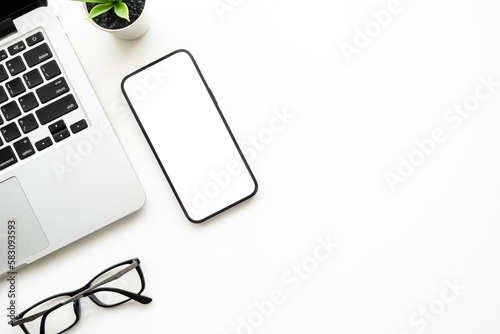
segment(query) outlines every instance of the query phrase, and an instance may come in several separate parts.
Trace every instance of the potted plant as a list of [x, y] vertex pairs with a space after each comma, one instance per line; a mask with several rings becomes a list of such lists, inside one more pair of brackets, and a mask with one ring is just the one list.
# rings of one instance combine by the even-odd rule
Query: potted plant
[[152, 21], [152, 13], [150, 9], [150, 0], [72, 0], [83, 3], [83, 8], [88, 20], [96, 27], [113, 35], [120, 38], [129, 40], [139, 38], [148, 31]]

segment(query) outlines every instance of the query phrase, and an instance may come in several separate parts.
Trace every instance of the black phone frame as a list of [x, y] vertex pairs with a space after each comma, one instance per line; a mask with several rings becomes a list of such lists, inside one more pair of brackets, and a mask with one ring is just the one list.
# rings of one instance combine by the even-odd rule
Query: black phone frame
[[[124, 96], [153, 153], [175, 196], [184, 214], [189, 221], [193, 223], [198, 224], [206, 221], [253, 197], [257, 192], [259, 187], [258, 183], [231, 130], [224, 116], [212, 91], [209, 87], [193, 55], [187, 49], [178, 49], [154, 61], [149, 64], [144, 66], [124, 77], [121, 83], [121, 89]], [[201, 219], [196, 220], [189, 216], [189, 214], [165, 168], [146, 131], [125, 90], [125, 84], [126, 80], [143, 71], [155, 65], [180, 52], [186, 53], [190, 58], [212, 101], [237, 150], [239, 155], [243, 162], [255, 186], [253, 192], [247, 196]]]

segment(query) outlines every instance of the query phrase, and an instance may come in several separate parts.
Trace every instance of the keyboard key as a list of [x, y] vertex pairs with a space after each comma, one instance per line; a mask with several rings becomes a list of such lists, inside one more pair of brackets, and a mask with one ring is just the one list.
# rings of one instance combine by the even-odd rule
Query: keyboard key
[[37, 69], [35, 69], [23, 75], [23, 77], [27, 85], [30, 89], [35, 87], [43, 83], [43, 79], [40, 73]]
[[54, 141], [57, 143], [64, 139], [68, 138], [70, 135], [69, 131], [65, 124], [63, 120], [61, 120], [53, 124], [49, 125], [49, 130], [52, 135], [53, 138], [54, 136]]
[[24, 58], [29, 67], [32, 67], [52, 57], [52, 54], [47, 44], [48, 43], [45, 43], [41, 45], [36, 47], [35, 48], [24, 53]]
[[42, 72], [45, 77], [46, 80], [49, 80], [57, 76], [61, 73], [60, 69], [55, 60], [53, 60], [41, 66], [41, 68]]
[[4, 89], [4, 88], [0, 86], [0, 104], [3, 103], [8, 100], [8, 98], [7, 94]]
[[30, 114], [18, 120], [19, 124], [19, 125], [24, 134], [26, 134], [38, 128], [38, 124], [33, 114]]
[[0, 50], [0, 61], [2, 61], [6, 59], [7, 59], [8, 56], [6, 51], [4, 50]]
[[28, 37], [26, 40], [26, 42], [30, 47], [44, 40], [44, 36], [43, 36], [42, 32], [37, 32], [37, 33], [33, 35]]
[[22, 72], [26, 69], [25, 65], [20, 56], [7, 60], [6, 64], [8, 72], [13, 76], [14, 76]]
[[11, 101], [11, 102], [1, 107], [0, 109], [4, 116], [7, 122], [21, 115], [21, 112], [15, 101]]
[[8, 76], [7, 72], [2, 64], [1, 66], [0, 64], [0, 82], [2, 82], [8, 79], [9, 76]]
[[0, 129], [0, 131], [2, 134], [6, 142], [9, 142], [21, 136], [21, 134], [16, 124], [17, 123], [11, 123]]
[[29, 139], [28, 138], [24, 138], [14, 143], [13, 145], [20, 159], [23, 160], [28, 157], [36, 153]]
[[71, 125], [70, 128], [73, 133], [74, 134], [75, 134], [87, 128], [88, 126], [88, 125], [85, 119], [83, 119]]
[[0, 150], [0, 170], [2, 170], [16, 163], [17, 162], [17, 158], [16, 158], [12, 149], [10, 146], [8, 146]]
[[55, 80], [36, 90], [37, 95], [42, 103], [45, 103], [57, 97], [69, 92], [69, 86], [64, 78], [60, 78]]
[[24, 42], [22, 41], [20, 41], [15, 44], [8, 47], [8, 50], [11, 56], [12, 56], [26, 49], [26, 46]]
[[41, 151], [51, 146], [52, 146], [53, 143], [50, 137], [47, 137], [35, 143], [35, 147], [36, 147], [38, 151]]
[[36, 114], [41, 124], [44, 125], [72, 111], [78, 108], [78, 106], [72, 94], [70, 94], [36, 111]]
[[56, 134], [56, 133], [65, 129], [67, 129], [66, 125], [64, 121], [65, 120], [60, 120], [48, 126], [48, 128], [51, 133], [52, 134]]
[[20, 94], [25, 92], [27, 90], [26, 89], [21, 79], [19, 78], [17, 78], [11, 81], [6, 84], [7, 91], [8, 91], [11, 97], [14, 97], [19, 95]]
[[39, 104], [34, 94], [34, 93], [31, 92], [19, 98], [19, 103], [24, 112], [27, 112], [39, 106]]
[[55, 142], [59, 142], [66, 138], [70, 137], [70, 133], [63, 120], [61, 120], [49, 126], [49, 130], [51, 133], [53, 137]]
[[54, 140], [55, 142], [59, 142], [69, 137], [70, 135], [70, 133], [68, 129], [66, 127], [66, 129], [53, 135]]

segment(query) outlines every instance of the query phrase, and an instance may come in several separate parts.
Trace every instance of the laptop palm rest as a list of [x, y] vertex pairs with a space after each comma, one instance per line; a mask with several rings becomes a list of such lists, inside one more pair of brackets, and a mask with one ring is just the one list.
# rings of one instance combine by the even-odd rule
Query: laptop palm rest
[[33, 211], [29, 202], [25, 195], [23, 190], [16, 177], [13, 177], [1, 183], [0, 184], [0, 236], [1, 244], [0, 257], [0, 275], [7, 271], [9, 255], [14, 253], [8, 253], [9, 249], [15, 252], [15, 261], [17, 265], [22, 265], [24, 259], [47, 247], [49, 243], [36, 216]]

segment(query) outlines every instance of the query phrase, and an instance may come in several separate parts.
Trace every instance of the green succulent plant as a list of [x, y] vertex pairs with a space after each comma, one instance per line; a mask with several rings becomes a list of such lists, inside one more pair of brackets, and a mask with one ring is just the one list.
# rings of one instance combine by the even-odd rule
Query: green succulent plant
[[75, 1], [89, 3], [94, 3], [98, 4], [91, 10], [87, 19], [91, 19], [108, 11], [114, 8], [114, 11], [117, 16], [130, 21], [129, 16], [129, 11], [127, 5], [121, 0], [72, 0]]

